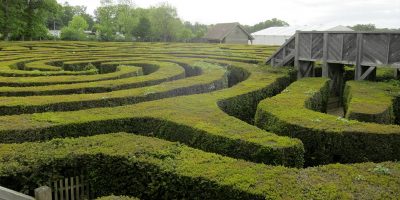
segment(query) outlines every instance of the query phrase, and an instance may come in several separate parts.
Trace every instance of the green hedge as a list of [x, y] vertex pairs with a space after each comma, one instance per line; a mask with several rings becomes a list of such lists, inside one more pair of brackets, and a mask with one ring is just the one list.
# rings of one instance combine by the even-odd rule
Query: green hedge
[[[202, 93], [222, 89], [227, 87], [227, 76], [226, 71], [215, 65], [200, 62], [193, 63], [193, 67], [201, 68], [204, 71], [202, 75], [180, 80], [170, 82], [166, 82], [159, 85], [115, 91], [106, 93], [66, 95], [60, 95], [55, 98], [52, 96], [32, 96], [28, 102], [23, 101], [26, 97], [0, 97], [2, 101], [0, 104], [0, 112], [4, 115], [28, 113], [33, 113], [49, 111], [66, 111], [77, 110], [85, 108], [90, 108], [110, 106], [118, 106], [159, 99], [183, 95]], [[163, 72], [169, 74], [174, 74], [173, 77], [165, 77], [160, 74], [155, 75], [147, 81], [140, 82], [136, 79], [136, 84], [141, 86], [150, 84], [152, 85], [160, 82], [174, 80], [184, 75], [184, 71], [177, 65], [173, 63], [165, 64]], [[174, 68], [183, 71], [183, 74], [176, 75]], [[127, 85], [122, 85], [115, 89], [123, 89]], [[141, 81], [145, 78], [138, 77]], [[122, 82], [126, 82], [131, 79], [127, 79]], [[127, 83], [132, 86], [134, 83]]]
[[386, 125], [366, 123], [340, 118], [322, 113], [326, 107], [326, 102], [329, 95], [329, 80], [322, 78], [305, 78], [294, 83], [286, 89], [279, 95], [261, 102], [258, 107], [256, 117], [256, 125], [264, 129], [281, 135], [299, 138], [304, 144], [306, 152], [305, 157], [306, 165], [318, 165], [336, 162], [347, 163], [371, 161], [400, 160], [400, 127], [393, 125]]
[[30, 191], [40, 185], [46, 185], [49, 180], [57, 180], [61, 177], [66, 177], [85, 174], [91, 186], [94, 198], [112, 194], [134, 196], [144, 199], [292, 199], [396, 199], [400, 194], [399, 180], [400, 172], [400, 164], [391, 162], [377, 164], [373, 163], [346, 165], [337, 164], [305, 169], [299, 169], [251, 163], [197, 150], [177, 143], [123, 133], [75, 139], [58, 139], [43, 143], [32, 143], [0, 145], [0, 184], [9, 188], [23, 192]]
[[[241, 63], [231, 63], [232, 67], [242, 68], [250, 72], [248, 79], [228, 89], [205, 94], [185, 96], [142, 103], [128, 106], [108, 108], [99, 108], [72, 112], [38, 113], [31, 115], [0, 116], [0, 142], [4, 143], [28, 141], [43, 140], [56, 137], [79, 136], [83, 133], [88, 135], [111, 132], [116, 130], [142, 133], [147, 134], [151, 133], [155, 136], [175, 141], [179, 141], [194, 147], [238, 158], [277, 165], [281, 165], [301, 167], [304, 161], [303, 156], [304, 151], [302, 143], [298, 140], [279, 136], [266, 132], [228, 115], [219, 108], [218, 102], [237, 96], [247, 96], [244, 94], [256, 92], [271, 94], [279, 88], [283, 88], [289, 83], [290, 77], [287, 73], [283, 72], [270, 73], [268, 69], [258, 68], [253, 65], [248, 65]], [[190, 78], [201, 78], [207, 81], [212, 75], [206, 76], [196, 76]], [[243, 104], [247, 104], [255, 101], [242, 100]], [[245, 109], [248, 105], [241, 105]]]
[[368, 122], [372, 122], [384, 124], [391, 124], [395, 122], [394, 105], [393, 103], [396, 95], [400, 96], [400, 87], [394, 87], [393, 85], [386, 83], [381, 83], [365, 81], [350, 81], [346, 83], [344, 95], [345, 108], [346, 112], [346, 118], [353, 119], [360, 121]]
[[[94, 93], [109, 92], [115, 90], [120, 90], [155, 85], [167, 81], [180, 79], [185, 77], [185, 70], [181, 67], [172, 63], [154, 62], [143, 63], [141, 62], [119, 62], [123, 65], [129, 65], [130, 70], [137, 70], [132, 74], [127, 74], [131, 76], [126, 75], [114, 77], [118, 80], [103, 80], [72, 84], [63, 84], [43, 86], [27, 87], [4, 87], [0, 88], [0, 93], [3, 95], [13, 96], [36, 95], [58, 95], [80, 93]], [[136, 76], [132, 77], [131, 75], [137, 74], [138, 67], [142, 68], [144, 74], [149, 74], [145, 76]], [[41, 86], [42, 82], [36, 82]], [[136, 67], [132, 67], [133, 64]]]
[[100, 197], [95, 200], [139, 200], [139, 198], [126, 196], [118, 196], [112, 195], [110, 196]]

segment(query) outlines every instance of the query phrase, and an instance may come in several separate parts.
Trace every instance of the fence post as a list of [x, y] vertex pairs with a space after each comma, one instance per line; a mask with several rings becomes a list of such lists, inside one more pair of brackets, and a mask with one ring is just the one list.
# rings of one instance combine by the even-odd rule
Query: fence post
[[35, 199], [38, 200], [52, 200], [52, 195], [51, 188], [47, 186], [44, 186], [40, 187], [34, 190], [35, 195]]

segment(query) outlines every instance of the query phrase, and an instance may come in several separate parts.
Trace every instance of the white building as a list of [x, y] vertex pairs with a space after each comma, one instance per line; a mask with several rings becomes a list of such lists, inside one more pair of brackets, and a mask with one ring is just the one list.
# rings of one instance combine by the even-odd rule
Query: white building
[[49, 34], [54, 37], [59, 38], [61, 37], [61, 30], [49, 30]]
[[289, 26], [285, 27], [271, 27], [251, 34], [254, 37], [253, 44], [258, 45], [280, 45], [284, 44], [286, 40], [287, 40], [295, 34], [297, 30], [302, 31], [354, 31], [348, 27], [342, 26], [329, 27], [325, 26]]

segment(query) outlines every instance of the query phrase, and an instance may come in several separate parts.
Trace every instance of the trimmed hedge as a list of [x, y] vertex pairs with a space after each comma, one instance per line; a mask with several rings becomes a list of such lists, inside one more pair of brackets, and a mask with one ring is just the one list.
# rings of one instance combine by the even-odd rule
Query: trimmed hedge
[[[251, 73], [248, 79], [228, 89], [205, 94], [178, 97], [120, 107], [91, 109], [72, 112], [38, 113], [31, 115], [6, 116], [0, 117], [0, 142], [4, 143], [28, 141], [43, 140], [56, 137], [79, 136], [84, 133], [89, 135], [117, 131], [139, 132], [145, 134], [154, 134], [154, 136], [174, 141], [179, 141], [197, 148], [238, 158], [265, 163], [301, 167], [304, 161], [303, 156], [304, 151], [302, 143], [298, 140], [278, 136], [261, 130], [237, 119], [229, 116], [220, 109], [216, 102], [257, 91], [270, 94], [288, 84], [290, 77], [285, 73], [269, 73], [267, 69], [261, 69], [254, 66], [237, 63], [231, 63], [232, 67], [238, 67]], [[254, 102], [246, 100], [242, 103]], [[207, 80], [211, 76], [203, 77]], [[23, 125], [17, 125], [20, 121]], [[244, 109], [247, 105], [242, 105]]]
[[100, 197], [95, 200], [139, 200], [139, 198], [126, 196], [116, 196], [112, 195], [110, 196]]
[[350, 81], [346, 83], [344, 95], [345, 108], [346, 112], [346, 118], [353, 119], [360, 121], [368, 122], [372, 122], [384, 124], [390, 124], [395, 123], [396, 117], [394, 113], [394, 105], [395, 97], [400, 95], [400, 87], [396, 87], [388, 83], [382, 83], [363, 81]]
[[176, 143], [124, 133], [120, 133], [75, 139], [58, 139], [43, 143], [29, 143], [4, 145], [0, 146], [0, 184], [12, 189], [22, 191], [30, 191], [40, 185], [45, 185], [50, 180], [57, 180], [61, 177], [66, 177], [78, 175], [83, 171], [88, 179], [95, 197], [113, 194], [122, 195], [136, 196], [142, 199], [396, 199], [400, 194], [399, 180], [400, 172], [400, 164], [391, 162], [377, 164], [371, 163], [348, 165], [337, 164], [305, 169], [288, 168], [277, 166], [275, 167], [238, 160], [198, 150]]
[[[118, 106], [159, 99], [183, 95], [202, 93], [222, 89], [227, 87], [227, 72], [216, 65], [198, 62], [199, 63], [193, 63], [193, 67], [201, 68], [204, 73], [201, 75], [171, 82], [166, 82], [159, 85], [115, 91], [106, 93], [66, 95], [60, 95], [55, 98], [52, 96], [32, 96], [28, 102], [21, 101], [26, 97], [1, 97], [0, 112], [5, 115], [28, 113], [34, 113], [50, 111], [68, 111], [77, 110], [85, 108], [90, 108], [110, 106]], [[175, 80], [185, 75], [183, 70], [183, 74], [178, 74], [173, 69], [182, 70], [179, 66], [172, 63], [170, 63], [163, 66], [163, 73], [173, 74], [173, 77], [165, 77], [161, 72], [155, 76], [148, 77], [148, 81], [141, 82], [136, 79], [136, 85], [128, 82], [129, 86], [144, 85], [151, 85], [166, 81]], [[122, 89], [127, 86], [122, 85], [116, 89]], [[127, 82], [132, 79], [127, 79], [122, 82]], [[141, 80], [146, 78], [137, 77]]]
[[115, 90], [120, 90], [155, 85], [167, 81], [181, 79], [185, 77], [185, 70], [181, 67], [172, 63], [154, 62], [143, 63], [141, 62], [119, 62], [123, 65], [133, 65], [137, 67], [129, 66], [125, 67], [138, 70], [137, 66], [142, 68], [143, 73], [149, 75], [143, 76], [128, 76], [114, 77], [117, 78], [122, 78], [117, 80], [105, 80], [72, 84], [64, 84], [44, 86], [28, 87], [4, 87], [0, 88], [0, 94], [10, 96], [40, 95], [58, 95], [78, 93], [94, 93], [109, 92]]
[[278, 134], [284, 136], [288, 136], [301, 139], [304, 144], [306, 152], [305, 157], [307, 166], [318, 165], [337, 162], [346, 163], [374, 161], [400, 160], [400, 127], [393, 125], [385, 125], [366, 123], [340, 118], [322, 113], [326, 108], [326, 104], [329, 94], [329, 80], [322, 78], [305, 78], [294, 83], [286, 89], [279, 95], [261, 102], [258, 107], [256, 117], [256, 125], [261, 128]]

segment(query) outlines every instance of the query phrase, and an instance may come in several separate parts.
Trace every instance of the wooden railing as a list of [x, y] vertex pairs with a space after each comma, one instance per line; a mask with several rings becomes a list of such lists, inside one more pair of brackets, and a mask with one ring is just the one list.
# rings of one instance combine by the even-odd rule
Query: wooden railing
[[[324, 77], [335, 78], [330, 76], [330, 74], [341, 73], [337, 68], [341, 68], [345, 65], [355, 65], [355, 80], [361, 80], [366, 79], [375, 73], [377, 67], [392, 67], [396, 76], [400, 75], [400, 32], [354, 32], [310, 31], [298, 31], [295, 36], [281, 47], [270, 57], [265, 62], [273, 66], [294, 65], [299, 73], [299, 78], [306, 76], [312, 76], [315, 62], [322, 63]], [[293, 52], [294, 56], [294, 62], [291, 62]]]

